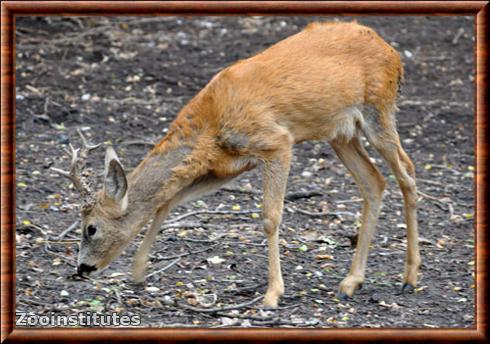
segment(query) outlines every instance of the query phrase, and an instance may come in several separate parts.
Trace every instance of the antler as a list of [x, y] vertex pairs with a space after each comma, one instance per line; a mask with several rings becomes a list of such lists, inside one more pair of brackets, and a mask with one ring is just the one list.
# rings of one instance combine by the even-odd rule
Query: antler
[[80, 193], [82, 197], [82, 210], [92, 206], [94, 199], [94, 192], [91, 190], [90, 183], [87, 179], [87, 173], [84, 173], [85, 164], [89, 153], [97, 148], [101, 146], [101, 144], [94, 145], [90, 145], [79, 128], [77, 132], [81, 138], [83, 147], [80, 149], [76, 149], [69, 143], [70, 151], [64, 149], [71, 157], [70, 171], [67, 171], [52, 167], [51, 169], [61, 175], [70, 179], [75, 187]]

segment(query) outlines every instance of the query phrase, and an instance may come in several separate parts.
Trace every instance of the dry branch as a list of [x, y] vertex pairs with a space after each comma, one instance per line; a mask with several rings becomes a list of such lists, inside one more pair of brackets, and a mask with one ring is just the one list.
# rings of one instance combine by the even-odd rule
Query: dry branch
[[345, 216], [349, 216], [353, 217], [357, 216], [354, 213], [345, 211], [331, 212], [312, 212], [302, 209], [290, 207], [286, 207], [287, 210], [293, 212], [297, 212], [306, 215], [314, 217], [334, 216], [336, 217]]
[[200, 308], [191, 306], [181, 303], [175, 301], [174, 305], [184, 309], [196, 312], [205, 313], [214, 313], [245, 308], [254, 304], [258, 301], [264, 297], [261, 295], [249, 301], [242, 303], [230, 306], [211, 308]]
[[260, 211], [261, 210], [252, 210], [248, 209], [246, 210], [235, 211], [225, 210], [206, 210], [192, 211], [170, 219], [166, 222], [169, 223], [173, 223], [181, 220], [188, 217], [193, 216], [205, 214], [217, 214], [221, 215], [238, 214], [245, 214], [256, 213]]
[[62, 240], [65, 236], [77, 227], [79, 223], [79, 220], [77, 220], [73, 223], [66, 229], [57, 236], [50, 240], [53, 241], [58, 241]]
[[182, 259], [180, 257], [176, 259], [162, 268], [147, 275], [146, 278], [149, 278], [160, 273], [165, 271], [177, 263]]
[[[169, 260], [173, 259], [180, 258], [190, 255], [205, 252], [214, 248], [219, 245], [218, 243], [209, 247], [199, 250], [189, 252], [177, 255], [169, 256], [160, 256], [158, 251], [157, 253], [157, 259], [160, 260]], [[214, 238], [213, 242], [215, 240]]]

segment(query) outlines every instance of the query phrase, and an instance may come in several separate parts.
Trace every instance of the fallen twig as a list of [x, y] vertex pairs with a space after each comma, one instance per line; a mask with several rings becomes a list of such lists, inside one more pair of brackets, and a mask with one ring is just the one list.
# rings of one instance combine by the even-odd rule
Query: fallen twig
[[119, 144], [122, 146], [135, 145], [145, 145], [153, 147], [155, 144], [156, 143], [146, 141], [138, 140], [128, 140], [130, 141], [125, 141]]
[[452, 40], [451, 44], [455, 45], [457, 44], [460, 38], [464, 32], [464, 28], [459, 28], [458, 32], [456, 34]]
[[[270, 316], [262, 316], [242, 314], [237, 314], [221, 312], [217, 312], [216, 315], [217, 315], [229, 318], [240, 319], [244, 319], [251, 320], [252, 325], [280, 325], [303, 326], [312, 326], [318, 324], [319, 321], [316, 318], [315, 321], [300, 322], [283, 319], [279, 316], [275, 314]], [[299, 305], [294, 305], [295, 308]]]
[[57, 236], [51, 239], [48, 240], [52, 241], [59, 241], [64, 238], [64, 237], [78, 226], [79, 222], [79, 220], [76, 220], [75, 222], [71, 224], [68, 228], [63, 231]]
[[[249, 291], [255, 291], [267, 285], [267, 282], [264, 282], [262, 283], [246, 286], [240, 288], [230, 289], [232, 290], [226, 289], [222, 291], [225, 293], [231, 293], [238, 294]], [[237, 283], [237, 281], [233, 281], [236, 283]]]
[[286, 200], [290, 201], [294, 201], [299, 199], [308, 198], [319, 196], [321, 196], [324, 194], [318, 191], [314, 190], [312, 191], [306, 191], [294, 192], [288, 193], [285, 197]]
[[355, 199], [345, 200], [339, 200], [335, 201], [335, 203], [339, 204], [350, 203], [354, 203], [361, 202], [365, 201], [361, 198], [353, 198]]
[[113, 103], [120, 103], [127, 104], [127, 103], [139, 105], [149, 105], [158, 103], [158, 100], [149, 100], [141, 99], [133, 97], [128, 97], [119, 99], [102, 98], [101, 100], [102, 102]]
[[36, 229], [46, 238], [48, 237], [48, 235], [46, 231], [41, 227], [37, 225], [31, 223], [24, 226], [30, 227]]
[[147, 275], [146, 278], [149, 278], [155, 275], [165, 271], [177, 263], [182, 259], [179, 257], [164, 267]]
[[248, 190], [240, 188], [228, 187], [224, 187], [219, 190], [221, 190], [231, 192], [241, 193], [257, 195], [262, 195], [262, 192], [257, 190]]
[[452, 204], [448, 203], [448, 210], [450, 214], [450, 219], [453, 218], [454, 214], [454, 208]]
[[255, 325], [288, 325], [297, 327], [302, 326], [300, 327], [309, 326], [314, 326], [318, 324], [320, 320], [316, 319], [314, 320], [316, 321], [311, 321], [306, 323], [292, 322], [294, 321], [284, 320], [279, 318], [275, 318], [271, 320], [261, 321], [252, 321], [252, 324]]
[[229, 245], [245, 245], [256, 246], [263, 247], [267, 246], [267, 244], [262, 242], [262, 243], [247, 242], [239, 241], [225, 241], [223, 242]]
[[193, 216], [205, 214], [218, 214], [222, 215], [237, 214], [245, 214], [256, 213], [260, 211], [261, 210], [257, 210], [248, 209], [244, 210], [235, 211], [225, 210], [204, 210], [192, 211], [181, 215], [170, 219], [165, 222], [169, 223], [173, 223], [181, 220], [188, 217]]
[[196, 328], [200, 325], [191, 324], [187, 323], [164, 323], [160, 322], [157, 327], [160, 328]]
[[471, 105], [471, 102], [461, 102], [451, 101], [443, 99], [427, 100], [429, 99], [416, 100], [414, 99], [410, 100], [406, 99], [408, 100], [402, 100], [398, 102], [399, 107], [400, 106], [426, 106], [445, 105], [451, 107], [455, 107], [459, 106], [468, 107]]
[[44, 242], [44, 246], [43, 248], [45, 252], [51, 255], [57, 256], [58, 257], [65, 261], [67, 264], [73, 267], [77, 267], [76, 261], [70, 258], [69, 258], [64, 255], [50, 250], [49, 248], [49, 244], [45, 241]]
[[181, 258], [189, 255], [201, 253], [210, 250], [219, 245], [218, 243], [204, 249], [193, 251], [177, 255], [169, 256], [160, 256], [158, 251], [157, 253], [157, 257], [155, 257], [159, 260], [168, 260], [177, 258]]
[[65, 255], [50, 250], [49, 240], [49, 236], [47, 232], [41, 227], [37, 225], [33, 224], [29, 224], [26, 226], [37, 229], [44, 236], [44, 240], [42, 240], [43, 246], [43, 250], [48, 254], [56, 256], [62, 259], [68, 264], [74, 267], [76, 267], [77, 266], [75, 261], [68, 257], [64, 256]]
[[200, 308], [187, 305], [182, 303], [176, 302], [175, 303], [176, 306], [192, 311], [196, 312], [207, 313], [214, 313], [245, 308], [256, 303], [258, 301], [263, 298], [262, 294], [261, 296], [257, 297], [252, 300], [242, 303], [230, 306], [211, 308]]
[[[167, 224], [161, 227], [161, 229], [180, 228], [203, 228], [220, 230], [223, 229], [223, 225], [217, 225], [208, 223], [200, 222], [176, 222], [178, 223], [173, 223]], [[246, 226], [250, 228], [254, 227], [258, 227], [257, 226], [256, 224], [248, 223], [239, 223], [237, 224], [230, 224], [225, 226], [228, 228], [241, 228], [244, 226]]]
[[71, 239], [59, 240], [48, 239], [41, 241], [47, 243], [64, 244], [68, 244], [70, 245], [81, 242], [80, 241], [80, 239]]
[[[292, 192], [285, 195], [285, 200], [292, 202], [299, 199], [315, 197], [324, 195], [325, 194], [319, 191], [313, 190], [311, 191], [306, 191]], [[222, 190], [232, 192], [249, 194], [258, 195], [262, 195], [262, 192], [257, 190], [247, 190], [239, 188], [228, 187], [224, 187], [220, 189]]]
[[[50, 41], [43, 40], [43, 44], [49, 43], [49, 45], [53, 45], [66, 43], [70, 43], [79, 39], [92, 35], [108, 32], [108, 29], [113, 29], [115, 25], [113, 24], [109, 24], [107, 25], [103, 25], [90, 29], [83, 31], [73, 35], [65, 35], [61, 38], [57, 38], [49, 40]], [[126, 21], [121, 23], [117, 23], [117, 25], [123, 24], [127, 25], [151, 23], [156, 22], [163, 22], [164, 20], [160, 17], [154, 17], [150, 18], [139, 18], [134, 20]], [[22, 44], [22, 48], [37, 46], [37, 41], [33, 40], [30, 40]], [[36, 43], [34, 45], [31, 43]]]
[[162, 226], [161, 229], [180, 228], [196, 228], [200, 227], [205, 228], [222, 228], [221, 226], [210, 224], [198, 222], [178, 222], [174, 223], [169, 223]]
[[296, 212], [310, 216], [316, 217], [331, 216], [339, 217], [342, 216], [349, 216], [353, 217], [357, 216], [354, 213], [345, 211], [331, 212], [312, 212], [302, 209], [290, 207], [286, 207], [286, 209], [292, 212]]
[[445, 202], [443, 201], [439, 198], [438, 197], [429, 195], [419, 190], [417, 190], [417, 193], [424, 198], [431, 200], [433, 200], [439, 202], [443, 204], [447, 204], [449, 202]]
[[227, 235], [227, 233], [223, 233], [215, 237], [208, 239], [201, 239], [187, 238], [183, 238], [183, 240], [193, 242], [205, 243], [212, 242], [217, 242], [215, 241]]
[[420, 182], [431, 185], [440, 186], [442, 187], [446, 185], [440, 182], [429, 180], [424, 179], [420, 178], [417, 178], [416, 181], [419, 182]]

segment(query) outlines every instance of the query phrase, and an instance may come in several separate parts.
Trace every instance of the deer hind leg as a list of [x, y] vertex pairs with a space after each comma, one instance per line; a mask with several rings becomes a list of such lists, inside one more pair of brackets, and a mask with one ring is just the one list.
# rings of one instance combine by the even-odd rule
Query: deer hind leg
[[421, 261], [418, 242], [418, 229], [416, 209], [417, 201], [417, 192], [414, 165], [402, 147], [396, 127], [394, 118], [391, 112], [385, 113], [381, 113], [377, 111], [367, 111], [367, 126], [363, 129], [369, 141], [387, 162], [396, 178], [402, 192], [404, 201], [404, 207], [407, 235], [407, 254], [402, 291], [413, 289], [416, 285], [417, 279], [417, 275]]
[[417, 194], [415, 174], [415, 169], [413, 164], [401, 145], [398, 134], [395, 129], [386, 129], [384, 135], [378, 135], [375, 140], [370, 140], [373, 145], [387, 162], [396, 178], [402, 192], [404, 201], [404, 208], [407, 236], [407, 254], [404, 274], [402, 291], [407, 291], [412, 289], [416, 286], [417, 280], [417, 276], [421, 261], [418, 242], [418, 228], [416, 208], [417, 202]]
[[264, 306], [273, 308], [277, 307], [279, 299], [284, 293], [284, 286], [281, 271], [279, 251], [279, 229], [282, 218], [283, 205], [289, 170], [292, 151], [291, 150], [291, 143], [286, 142], [284, 148], [279, 149], [270, 157], [264, 160], [263, 175], [264, 188], [263, 199], [263, 223], [268, 242], [269, 274], [269, 279], [268, 288], [264, 298]]
[[356, 182], [361, 192], [364, 201], [362, 213], [362, 220], [356, 249], [349, 274], [341, 283], [339, 289], [339, 296], [343, 299], [351, 297], [356, 289], [363, 283], [367, 261], [369, 246], [375, 231], [382, 200], [382, 195], [385, 185], [384, 179], [378, 170], [371, 162], [367, 153], [358, 137], [354, 137], [351, 141], [347, 142], [338, 140], [329, 142], [340, 159], [352, 175]]

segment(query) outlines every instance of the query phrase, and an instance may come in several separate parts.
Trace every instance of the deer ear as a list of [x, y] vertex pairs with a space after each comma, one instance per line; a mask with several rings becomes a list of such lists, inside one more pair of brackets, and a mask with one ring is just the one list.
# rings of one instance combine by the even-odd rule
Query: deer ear
[[106, 150], [105, 159], [105, 175], [107, 175], [109, 171], [109, 167], [112, 160], [116, 160], [119, 164], [121, 164], [116, 152], [112, 146], [108, 146]]
[[108, 198], [120, 206], [120, 210], [124, 211], [127, 205], [127, 195], [128, 185], [125, 173], [116, 153], [112, 147], [108, 147], [106, 152], [105, 163], [105, 171], [104, 192], [104, 196]]

